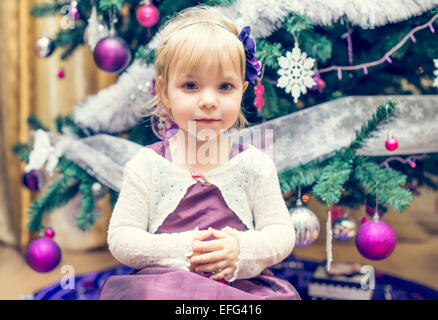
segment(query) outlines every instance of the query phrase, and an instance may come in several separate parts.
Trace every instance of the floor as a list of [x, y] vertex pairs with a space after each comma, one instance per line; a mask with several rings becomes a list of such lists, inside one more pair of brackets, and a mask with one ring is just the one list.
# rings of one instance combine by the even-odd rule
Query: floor
[[[93, 271], [105, 270], [119, 265], [107, 250], [103, 249], [85, 253], [64, 253], [61, 264], [49, 273], [44, 274], [33, 271], [26, 263], [21, 254], [9, 247], [2, 247], [0, 251], [0, 262], [8, 261], [7, 265], [3, 262], [0, 268], [0, 300], [14, 300], [23, 298], [28, 294], [33, 293], [44, 287], [59, 281], [68, 273], [61, 273], [62, 266], [69, 265], [73, 267], [76, 276]], [[438, 235], [419, 245], [414, 243], [399, 243], [390, 258], [376, 262], [367, 260], [361, 257], [353, 243], [336, 243], [333, 247], [333, 255], [334, 261], [351, 262], [358, 262], [364, 264], [371, 264], [376, 270], [417, 282], [438, 290], [438, 243]], [[294, 250], [295, 257], [310, 260], [321, 261], [325, 256], [325, 244], [315, 243], [306, 248], [298, 248]], [[348, 257], [348, 259], [341, 259], [341, 257]]]
[[[333, 262], [357, 262], [371, 265], [378, 271], [386, 273], [419, 283], [438, 290], [438, 198], [436, 193], [425, 191], [420, 198], [415, 198], [410, 208], [404, 213], [387, 212], [383, 219], [392, 225], [396, 232], [398, 240], [397, 246], [391, 256], [384, 260], [378, 261], [367, 260], [360, 255], [355, 246], [354, 241], [342, 242], [333, 240]], [[97, 249], [86, 252], [63, 252], [62, 260], [59, 266], [50, 272], [45, 274], [33, 271], [26, 263], [22, 254], [11, 247], [5, 246], [0, 246], [0, 300], [16, 300], [61, 280], [67, 274], [61, 272], [62, 266], [71, 265], [76, 275], [80, 275], [88, 272], [105, 270], [119, 265], [106, 248]], [[320, 261], [326, 259], [325, 232], [325, 209], [317, 204], [308, 202], [308, 207], [317, 214], [320, 219], [321, 230], [318, 239], [310, 246], [303, 248], [295, 248], [293, 252], [296, 258]], [[353, 211], [350, 213], [358, 222], [362, 213]]]

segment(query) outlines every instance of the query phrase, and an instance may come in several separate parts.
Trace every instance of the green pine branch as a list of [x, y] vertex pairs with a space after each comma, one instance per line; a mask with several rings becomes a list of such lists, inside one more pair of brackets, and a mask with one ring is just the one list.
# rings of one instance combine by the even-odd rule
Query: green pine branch
[[74, 132], [77, 136], [81, 137], [85, 137], [88, 136], [84, 133], [83, 129], [78, 126], [74, 121], [71, 113], [65, 116], [57, 116], [55, 120], [56, 121], [57, 131], [59, 132], [63, 132], [64, 127], [67, 127]]
[[93, 226], [96, 219], [93, 211], [94, 207], [94, 200], [92, 195], [91, 186], [94, 181], [92, 177], [88, 175], [85, 171], [72, 162], [61, 156], [58, 167], [62, 176], [56, 180], [51, 182], [46, 191], [37, 199], [31, 203], [29, 210], [29, 219], [28, 228], [32, 231], [38, 231], [44, 228], [42, 221], [45, 214], [49, 213], [55, 209], [64, 205], [80, 192], [82, 196], [81, 203], [81, 208], [78, 213], [76, 223], [82, 230], [88, 230]]
[[351, 188], [352, 172], [360, 187], [371, 193], [378, 194], [379, 200], [398, 211], [404, 210], [412, 200], [412, 193], [402, 187], [406, 182], [406, 176], [396, 170], [377, 167], [379, 166], [370, 160], [357, 160], [355, 152], [365, 144], [382, 126], [390, 121], [397, 113], [394, 101], [388, 101], [378, 107], [369, 120], [356, 132], [354, 141], [348, 147], [337, 151], [332, 158], [319, 162], [315, 161], [295, 168], [288, 168], [279, 174], [280, 185], [282, 192], [286, 193], [299, 187], [303, 188], [313, 185], [312, 190], [313, 196], [328, 205], [338, 204], [344, 195], [357, 198], [363, 190], [356, 190], [357, 194], [352, 195], [346, 192], [345, 185]]
[[266, 65], [273, 69], [279, 69], [278, 60], [279, 57], [283, 56], [283, 49], [281, 44], [276, 42], [272, 43], [262, 39], [257, 40], [257, 46], [256, 57]]
[[368, 121], [366, 125], [362, 126], [360, 130], [356, 132], [356, 136], [354, 141], [349, 148], [351, 151], [355, 151], [362, 147], [366, 142], [369, 139], [373, 137], [375, 133], [377, 133], [379, 128], [384, 125], [390, 122], [393, 118], [397, 116], [396, 107], [396, 101], [388, 101], [388, 102], [381, 104], [376, 110]]
[[57, 1], [54, 1], [50, 2], [34, 4], [33, 4], [30, 9], [30, 14], [35, 17], [42, 17], [53, 16], [57, 14], [61, 9], [63, 5], [56, 2]]
[[63, 176], [56, 180], [51, 182], [46, 191], [37, 199], [32, 202], [28, 210], [29, 215], [28, 216], [29, 220], [28, 227], [30, 231], [41, 231], [44, 227], [42, 221], [45, 214], [54, 210], [55, 209], [64, 205], [76, 195], [78, 191], [78, 184], [75, 180], [70, 168], [66, 168]]
[[135, 56], [136, 59], [140, 59], [144, 61], [147, 65], [153, 64], [155, 60], [155, 52], [154, 50], [149, 48], [146, 46], [140, 46], [137, 50]]
[[20, 161], [20, 162], [24, 162], [28, 163], [29, 161], [29, 157], [32, 150], [32, 147], [28, 144], [19, 142], [12, 146], [12, 152], [17, 155]]
[[324, 167], [321, 173], [321, 175], [317, 183], [313, 186], [312, 192], [314, 196], [321, 199], [325, 204], [332, 205], [338, 203], [342, 195], [341, 189], [349, 177], [352, 170], [352, 166], [351, 161], [347, 161], [342, 155], [338, 154], [338, 155], [334, 157], [330, 164]]
[[359, 157], [356, 159], [357, 165], [355, 171], [355, 177], [365, 188], [368, 193], [373, 195], [377, 195], [378, 200], [397, 211], [402, 212], [408, 207], [412, 200], [412, 193], [408, 190], [404, 188], [406, 181], [406, 176], [391, 168], [379, 167], [376, 163], [368, 161], [364, 158]]
[[314, 27], [314, 26], [311, 20], [306, 17], [305, 15], [301, 16], [293, 14], [286, 19], [287, 20], [283, 23], [282, 28], [283, 28], [292, 35], [298, 36], [302, 31], [312, 31]]
[[289, 168], [282, 171], [279, 175], [280, 186], [283, 193], [288, 193], [292, 190], [295, 190], [299, 187], [304, 188], [312, 185], [316, 183], [319, 179], [321, 175], [324, 166], [320, 163], [316, 162], [309, 162], [311, 163], [304, 164], [294, 168]]
[[86, 231], [91, 229], [95, 223], [96, 219], [96, 214], [97, 213], [93, 212], [94, 208], [94, 200], [91, 186], [94, 182], [94, 179], [91, 179], [87, 174], [81, 174], [81, 182], [79, 186], [79, 191], [82, 197], [81, 200], [81, 208], [78, 213], [76, 219], [76, 224], [81, 230]]
[[123, 5], [124, 0], [100, 0], [99, 3], [99, 8], [102, 10], [107, 11], [114, 7], [118, 10], [121, 10]]
[[32, 115], [28, 117], [27, 121], [30, 126], [35, 130], [41, 129], [45, 131], [48, 131], [48, 128], [45, 127], [37, 117], [36, 115]]

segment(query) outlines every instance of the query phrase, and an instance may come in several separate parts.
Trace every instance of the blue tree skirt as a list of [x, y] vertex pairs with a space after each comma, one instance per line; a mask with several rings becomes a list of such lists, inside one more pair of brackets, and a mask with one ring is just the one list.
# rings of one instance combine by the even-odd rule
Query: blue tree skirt
[[[60, 282], [51, 285], [33, 294], [33, 300], [97, 300], [99, 295], [99, 291], [108, 276], [117, 275], [127, 275], [132, 269], [125, 266], [120, 266], [106, 271], [89, 273], [75, 278], [75, 285], [74, 289], [62, 289]], [[376, 271], [375, 275], [376, 279], [375, 284], [375, 288], [372, 299], [375, 300], [438, 300], [438, 291], [432, 289], [417, 283], [381, 273]], [[282, 279], [289, 281], [297, 290], [300, 294], [303, 300], [307, 300], [311, 299], [308, 294], [308, 286], [311, 280], [313, 273], [320, 262], [304, 260], [297, 260], [292, 255], [281, 263], [270, 268], [274, 275]]]

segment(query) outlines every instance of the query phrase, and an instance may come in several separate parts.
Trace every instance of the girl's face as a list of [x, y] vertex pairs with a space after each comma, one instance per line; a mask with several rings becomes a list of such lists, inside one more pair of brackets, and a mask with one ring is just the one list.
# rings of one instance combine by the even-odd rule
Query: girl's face
[[[240, 75], [233, 67], [231, 62], [223, 66], [223, 75], [221, 74], [219, 66], [210, 59], [210, 63], [202, 66], [197, 70], [187, 73], [181, 72], [177, 69], [169, 75], [169, 79], [167, 88], [162, 86], [163, 97], [162, 98], [165, 105], [170, 110], [174, 120], [184, 132], [196, 136], [197, 140], [209, 140], [219, 136], [221, 131], [229, 129], [237, 120], [241, 106], [242, 96], [248, 85], [248, 81], [242, 82]], [[215, 119], [217, 121], [203, 122], [199, 119]]]

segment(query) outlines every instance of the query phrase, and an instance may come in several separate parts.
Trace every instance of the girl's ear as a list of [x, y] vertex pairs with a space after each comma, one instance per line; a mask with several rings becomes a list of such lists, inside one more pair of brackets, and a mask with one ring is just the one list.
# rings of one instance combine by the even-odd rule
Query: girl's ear
[[249, 82], [247, 81], [246, 80], [243, 84], [243, 87], [242, 94], [245, 92], [248, 86]]

